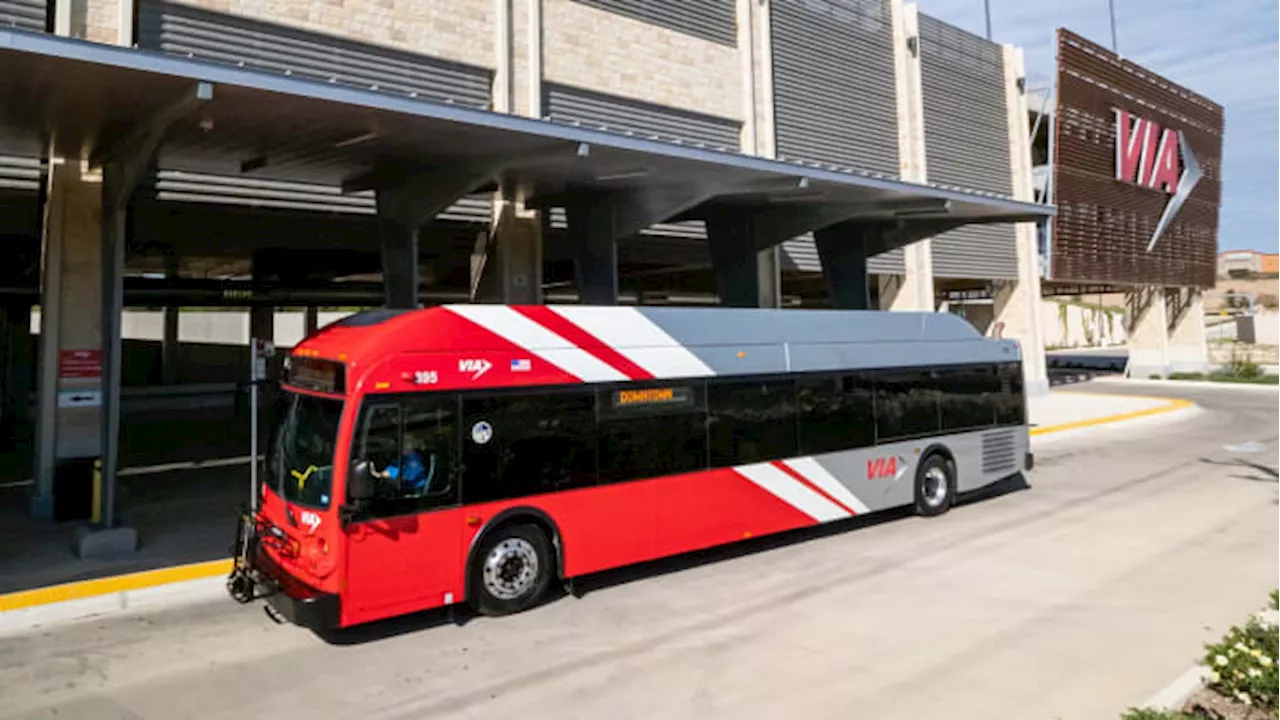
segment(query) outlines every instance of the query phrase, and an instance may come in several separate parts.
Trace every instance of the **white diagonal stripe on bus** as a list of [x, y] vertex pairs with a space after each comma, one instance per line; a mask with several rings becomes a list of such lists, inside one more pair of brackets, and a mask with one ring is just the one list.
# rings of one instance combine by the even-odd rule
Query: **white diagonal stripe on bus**
[[789, 460], [782, 460], [782, 464], [814, 484], [858, 514], [864, 514], [869, 512], [869, 508], [846, 487], [840, 480], [835, 477], [811, 457], [802, 457]]
[[549, 308], [603, 342], [617, 352], [658, 378], [697, 377], [714, 376], [715, 372], [695, 355], [635, 308], [617, 307], [562, 306]]
[[850, 517], [850, 513], [807, 487], [781, 470], [768, 463], [760, 463], [733, 468], [736, 472], [790, 505], [819, 522], [827, 522]]
[[493, 333], [586, 382], [600, 382], [628, 380], [627, 376], [555, 333], [509, 307], [497, 305], [450, 305], [448, 310]]

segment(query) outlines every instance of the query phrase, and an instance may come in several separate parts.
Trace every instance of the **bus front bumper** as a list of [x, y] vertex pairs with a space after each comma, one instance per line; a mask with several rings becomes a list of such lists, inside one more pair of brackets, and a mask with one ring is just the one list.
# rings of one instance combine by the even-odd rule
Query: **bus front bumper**
[[246, 603], [259, 599], [266, 599], [268, 614], [277, 620], [316, 630], [339, 627], [341, 619], [341, 604], [339, 595], [324, 592], [307, 584], [287, 571], [268, 554], [259, 539], [257, 525], [250, 527], [247, 516], [242, 516], [237, 532], [237, 546], [242, 554], [237, 559], [227, 582], [228, 591], [237, 602]]
[[298, 626], [316, 630], [337, 628], [340, 623], [340, 599], [338, 595], [323, 593], [313, 594], [301, 597], [296, 597], [283, 590], [270, 595], [266, 599], [267, 603], [280, 618]]

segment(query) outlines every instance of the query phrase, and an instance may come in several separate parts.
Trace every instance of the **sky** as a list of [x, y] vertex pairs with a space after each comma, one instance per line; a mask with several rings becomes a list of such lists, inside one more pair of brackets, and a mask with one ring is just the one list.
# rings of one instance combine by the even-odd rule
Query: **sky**
[[[1223, 170], [1223, 191], [1219, 235], [1220, 250], [1249, 249], [1276, 253], [1280, 242], [1280, 29], [1280, 4], [1275, 0], [1114, 0], [1119, 54], [1224, 106], [1226, 113]], [[1024, 48], [1029, 88], [1051, 87], [1055, 67], [1054, 40], [1056, 28], [1065, 27], [1101, 45], [1112, 45], [1107, 0], [990, 0], [993, 41]], [[921, 12], [985, 37], [984, 0], [917, 0]]]

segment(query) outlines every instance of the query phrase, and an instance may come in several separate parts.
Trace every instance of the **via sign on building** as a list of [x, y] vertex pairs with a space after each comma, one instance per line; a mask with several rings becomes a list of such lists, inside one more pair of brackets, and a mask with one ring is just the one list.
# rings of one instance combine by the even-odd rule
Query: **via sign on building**
[[1118, 180], [1161, 191], [1170, 195], [1158, 224], [1147, 246], [1148, 253], [1152, 250], [1203, 175], [1202, 171], [1189, 145], [1184, 132], [1161, 127], [1154, 122], [1115, 107], [1115, 176]]

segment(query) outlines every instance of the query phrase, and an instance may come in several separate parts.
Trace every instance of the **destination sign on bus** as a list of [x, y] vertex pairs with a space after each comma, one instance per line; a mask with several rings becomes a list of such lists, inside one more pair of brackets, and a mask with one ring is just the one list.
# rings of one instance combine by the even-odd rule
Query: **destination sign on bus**
[[619, 390], [614, 393], [613, 404], [615, 408], [638, 406], [647, 406], [681, 404], [688, 404], [692, 398], [691, 389], [686, 387], [665, 387], [628, 390]]
[[286, 371], [286, 383], [302, 389], [335, 394], [345, 393], [345, 369], [343, 365], [333, 361], [295, 356], [290, 358]]

